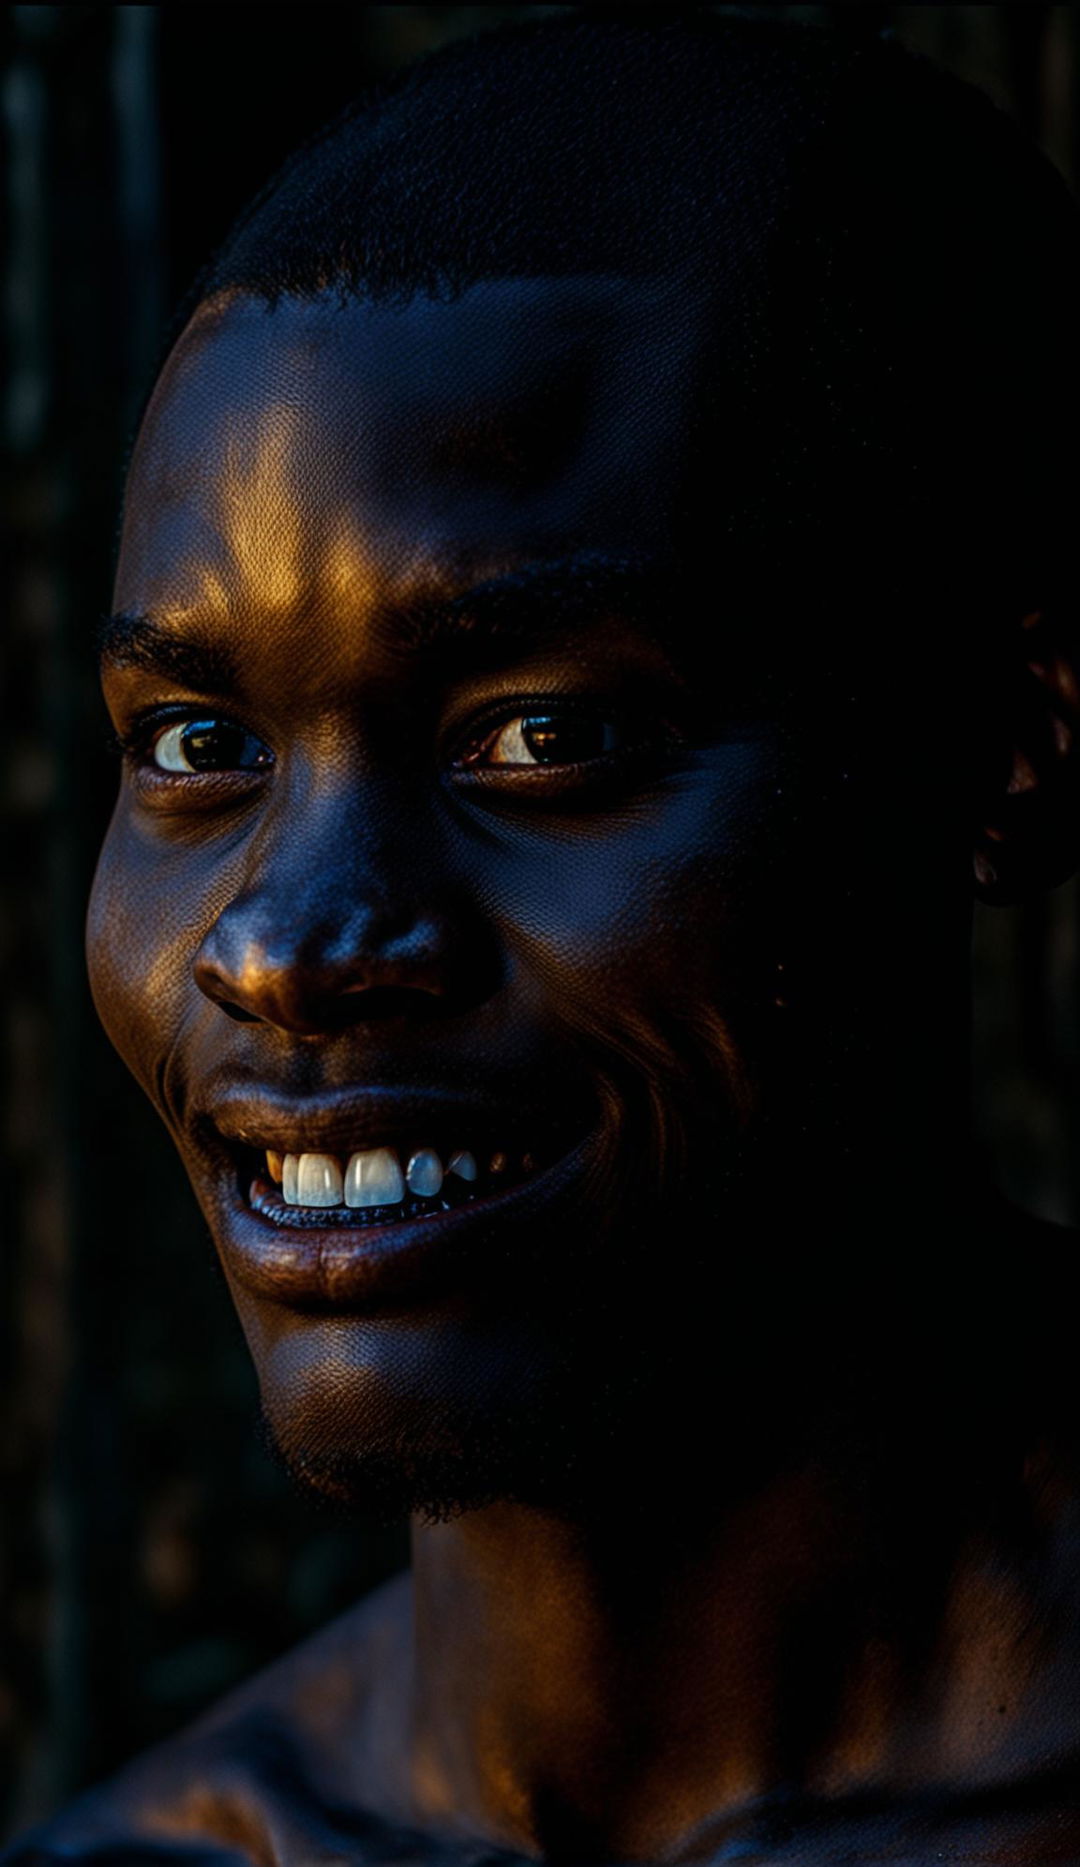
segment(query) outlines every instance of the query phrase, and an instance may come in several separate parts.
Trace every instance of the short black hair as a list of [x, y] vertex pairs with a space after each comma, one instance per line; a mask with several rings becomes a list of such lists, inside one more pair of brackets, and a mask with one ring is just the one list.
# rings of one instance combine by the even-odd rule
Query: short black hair
[[873, 530], [885, 505], [896, 520], [965, 540], [977, 526], [991, 584], [1029, 605], [1071, 578], [1080, 313], [1080, 221], [1062, 179], [990, 100], [883, 35], [854, 36], [803, 23], [699, 12], [686, 16], [551, 16], [487, 30], [430, 54], [302, 147], [239, 221], [197, 284], [194, 302], [236, 291], [267, 301], [332, 293], [381, 301], [458, 294], [482, 278], [603, 271], [680, 281], [709, 301], [715, 372], [705, 396], [720, 417], [735, 407], [749, 497], [729, 509], [731, 527], [813, 529], [823, 512]]
[[450, 43], [411, 66], [385, 90], [363, 99], [296, 153], [233, 229], [202, 284], [204, 296], [231, 285], [273, 301], [282, 294], [310, 295], [332, 286], [377, 299], [460, 291], [482, 277], [609, 270], [666, 276], [684, 270], [710, 276], [725, 243], [738, 255], [757, 244], [781, 211], [786, 171], [823, 120], [860, 55], [837, 36], [808, 29], [713, 19], [548, 18], [498, 27]]

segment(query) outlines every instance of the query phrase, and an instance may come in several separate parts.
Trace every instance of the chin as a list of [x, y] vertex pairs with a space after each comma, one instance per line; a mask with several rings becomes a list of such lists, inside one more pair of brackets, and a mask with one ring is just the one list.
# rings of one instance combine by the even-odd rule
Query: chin
[[501, 1500], [552, 1502], [570, 1491], [581, 1452], [581, 1390], [568, 1355], [530, 1329], [442, 1312], [427, 1318], [291, 1316], [270, 1341], [252, 1339], [267, 1437], [276, 1456], [296, 1483], [331, 1507], [383, 1520], [414, 1514], [439, 1522]]

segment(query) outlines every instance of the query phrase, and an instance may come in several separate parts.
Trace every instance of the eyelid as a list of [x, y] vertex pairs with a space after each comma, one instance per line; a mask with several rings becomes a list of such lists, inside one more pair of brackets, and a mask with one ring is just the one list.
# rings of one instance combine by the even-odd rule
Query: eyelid
[[213, 703], [187, 701], [152, 705], [138, 710], [124, 730], [116, 730], [112, 742], [123, 755], [136, 758], [146, 757], [155, 739], [167, 728], [184, 722], [211, 718], [224, 725], [235, 727], [251, 736], [273, 754], [273, 748], [267, 745], [264, 737], [233, 711], [219, 710]]
[[448, 761], [452, 768], [462, 769], [464, 756], [470, 748], [481, 744], [517, 720], [550, 715], [561, 720], [602, 718], [633, 723], [637, 710], [606, 696], [543, 694], [534, 694], [508, 697], [479, 710], [449, 736]]
[[[200, 709], [193, 703], [176, 702], [147, 706], [134, 713], [126, 726], [115, 733], [115, 744], [124, 755], [135, 757], [144, 755], [159, 731], [182, 720], [198, 717]], [[209, 712], [208, 707], [200, 711]]]
[[[448, 734], [444, 754], [449, 772], [467, 780], [512, 775], [514, 779], [554, 779], [561, 773], [619, 765], [647, 750], [672, 749], [686, 742], [686, 735], [666, 712], [607, 694], [534, 692], [494, 699]], [[463, 762], [465, 754], [516, 720], [545, 714], [565, 720], [601, 717], [639, 731], [636, 740], [585, 760], [546, 765], [512, 764], [470, 767]], [[262, 734], [234, 712], [216, 709], [212, 702], [190, 700], [151, 704], [139, 710], [123, 730], [117, 730], [111, 742], [115, 750], [166, 782], [185, 782], [189, 776], [205, 783], [211, 775], [224, 780], [255, 776], [256, 767], [204, 774], [159, 771], [151, 756], [154, 741], [161, 732], [179, 723], [210, 717], [246, 732], [268, 751], [273, 764], [277, 756]]]
[[[466, 736], [460, 737], [446, 776], [454, 786], [503, 799], [532, 797], [537, 804], [578, 795], [582, 800], [606, 784], [616, 784], [647, 767], [662, 765], [685, 753], [689, 742], [686, 732], [663, 710], [620, 703], [605, 697], [575, 696], [571, 699], [533, 696], [527, 702], [513, 701], [491, 709], [483, 726], [473, 723]], [[586, 759], [549, 763], [517, 763], [463, 762], [469, 744], [482, 746], [515, 720], [545, 714], [566, 718], [599, 716], [631, 728], [631, 736], [622, 744]]]

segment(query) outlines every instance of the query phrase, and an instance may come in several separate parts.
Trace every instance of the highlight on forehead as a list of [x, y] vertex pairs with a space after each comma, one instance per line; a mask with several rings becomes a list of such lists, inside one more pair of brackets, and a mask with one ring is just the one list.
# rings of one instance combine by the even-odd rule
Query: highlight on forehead
[[869, 576], [907, 527], [927, 562], [983, 539], [996, 583], [1028, 606], [1052, 585], [1074, 591], [1075, 450], [1061, 446], [1080, 418], [1080, 243], [1076, 210], [1060, 178], [987, 98], [890, 41], [773, 19], [721, 17], [701, 9], [692, 17], [549, 17], [485, 31], [428, 56], [301, 149], [237, 225], [188, 298], [180, 329], [200, 303], [239, 293], [266, 307], [330, 294], [372, 302], [456, 298], [477, 281], [597, 271], [690, 287], [707, 309], [700, 403], [706, 450], [734, 407], [740, 416], [736, 487], [719, 499], [701, 477], [701, 506], [710, 534], [729, 548], [755, 542], [764, 557], [816, 534], [839, 563], [859, 554]]
[[[408, 595], [384, 599], [372, 621], [406, 653], [433, 656], [453, 649], [477, 657], [504, 644], [518, 652], [573, 632], [575, 628], [616, 616], [647, 632], [663, 633], [657, 608], [663, 585], [661, 567], [650, 557], [591, 550], [560, 559], [527, 563], [485, 577], [455, 592], [451, 580], [429, 579]], [[97, 634], [97, 650], [103, 664], [116, 669], [137, 669], [171, 678], [189, 687], [222, 690], [238, 685], [239, 665], [218, 632], [189, 617], [173, 627], [142, 612], [121, 611], [102, 622]]]
[[[606, 385], [627, 378], [636, 347], [651, 362], [660, 342], [666, 351], [653, 370], [655, 403], [671, 377], [692, 374], [691, 336], [666, 294], [591, 275], [585, 278], [486, 282], [452, 308], [419, 300], [394, 309], [320, 299], [269, 307], [235, 292], [198, 308], [165, 366], [141, 427], [129, 481], [123, 542], [125, 563], [136, 565], [172, 531], [191, 534], [191, 571], [184, 601], [203, 608], [213, 585], [260, 584], [260, 601], [288, 613], [305, 600], [313, 580], [364, 599], [379, 557], [417, 553], [426, 529], [423, 507], [431, 489], [501, 503], [478, 530], [495, 541], [521, 528], [521, 512], [559, 477], [576, 470], [600, 429], [592, 416], [628, 399]], [[668, 425], [691, 390], [678, 381], [662, 403]]]

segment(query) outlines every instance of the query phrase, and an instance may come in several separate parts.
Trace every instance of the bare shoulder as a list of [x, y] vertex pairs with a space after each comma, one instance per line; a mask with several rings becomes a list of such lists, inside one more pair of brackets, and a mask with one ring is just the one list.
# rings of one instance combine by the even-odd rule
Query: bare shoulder
[[[371, 1716], [376, 1703], [393, 1696], [404, 1660], [403, 1627], [407, 1620], [408, 1576], [399, 1576], [231, 1693], [185, 1731], [145, 1753], [0, 1856], [4, 1867], [42, 1867], [61, 1862], [129, 1863], [182, 1860], [191, 1867], [234, 1867], [335, 1858], [330, 1829], [348, 1828], [350, 1861], [388, 1859], [386, 1819], [363, 1811], [362, 1794], [372, 1734], [392, 1720]], [[406, 1860], [398, 1835], [393, 1858]]]

